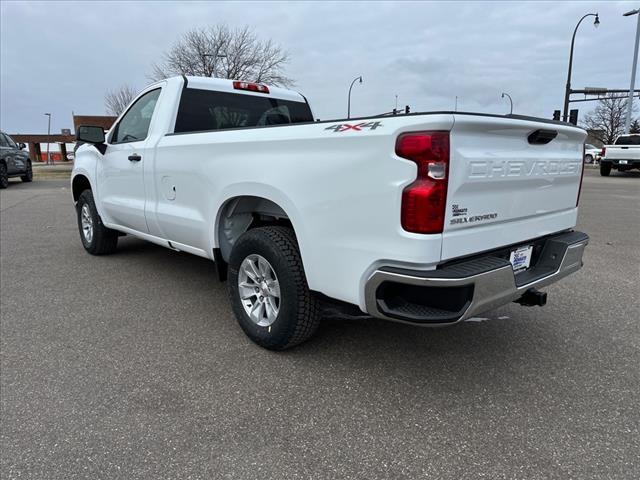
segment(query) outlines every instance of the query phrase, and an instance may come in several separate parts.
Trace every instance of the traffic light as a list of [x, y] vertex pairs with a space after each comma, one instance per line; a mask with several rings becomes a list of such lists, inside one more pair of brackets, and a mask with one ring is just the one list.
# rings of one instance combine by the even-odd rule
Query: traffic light
[[554, 110], [553, 116], [553, 120], [558, 121], [560, 120], [561, 112], [560, 110]]
[[405, 107], [405, 114], [409, 114], [410, 112], [410, 108], [407, 104]]
[[578, 117], [578, 109], [572, 109], [571, 111], [570, 109], [569, 122], [570, 123], [574, 125], [577, 125]]

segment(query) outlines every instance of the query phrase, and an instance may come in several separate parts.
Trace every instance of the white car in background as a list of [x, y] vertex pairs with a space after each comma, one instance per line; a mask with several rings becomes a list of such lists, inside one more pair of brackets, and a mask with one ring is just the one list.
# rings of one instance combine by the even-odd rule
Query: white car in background
[[599, 161], [600, 159], [601, 148], [599, 148], [591, 144], [585, 144], [585, 152], [584, 159], [585, 163], [590, 164], [594, 163]]

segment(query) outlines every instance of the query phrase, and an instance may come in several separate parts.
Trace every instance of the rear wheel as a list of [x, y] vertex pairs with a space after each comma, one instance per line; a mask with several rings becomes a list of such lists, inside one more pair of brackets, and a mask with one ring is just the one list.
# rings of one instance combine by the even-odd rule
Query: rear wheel
[[589, 154], [588, 153], [585, 157], [585, 163], [589, 164], [593, 163], [593, 156]]
[[6, 164], [2, 163], [0, 163], [0, 189], [4, 189], [8, 187], [9, 183], [8, 178], [8, 174]]
[[33, 178], [33, 174], [31, 161], [27, 161], [27, 169], [24, 175], [21, 176], [22, 183], [23, 182], [32, 182]]
[[275, 350], [283, 350], [294, 346], [305, 341], [315, 333], [320, 321], [320, 304], [318, 299], [309, 291], [295, 235], [290, 228], [276, 226], [256, 228], [245, 232], [234, 245], [229, 262], [228, 277], [228, 287], [234, 313], [241, 327], [247, 336], [257, 344], [265, 348]]
[[610, 163], [601, 162], [600, 165], [600, 172], [601, 176], [609, 176], [612, 168]]
[[95, 255], [101, 255], [113, 253], [116, 250], [118, 238], [118, 232], [104, 226], [97, 211], [91, 190], [85, 190], [79, 197], [77, 205], [77, 217], [79, 232], [83, 246], [88, 253]]

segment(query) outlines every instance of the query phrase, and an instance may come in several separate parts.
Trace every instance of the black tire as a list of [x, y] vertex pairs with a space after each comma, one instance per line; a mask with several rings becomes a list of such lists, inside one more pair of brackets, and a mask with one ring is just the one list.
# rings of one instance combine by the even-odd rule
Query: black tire
[[612, 168], [611, 164], [607, 162], [601, 162], [600, 165], [600, 175], [603, 176], [609, 176]]
[[[86, 189], [80, 196], [77, 203], [77, 219], [80, 236], [83, 246], [87, 252], [93, 255], [103, 255], [112, 253], [116, 250], [118, 238], [118, 232], [104, 226], [97, 211], [91, 190]], [[93, 233], [89, 241], [83, 231], [82, 222], [83, 208], [86, 204], [90, 217], [92, 221]]]
[[0, 189], [4, 189], [8, 187], [9, 184], [8, 175], [6, 164], [4, 162], [0, 163]]
[[25, 173], [25, 174], [20, 177], [22, 181], [23, 182], [27, 183], [32, 182], [33, 178], [33, 174], [32, 165], [31, 161], [27, 161], [27, 169]]
[[585, 157], [585, 163], [590, 164], [594, 163], [593, 162], [593, 156], [589, 154], [588, 153]]
[[[293, 231], [289, 228], [277, 226], [254, 228], [246, 232], [237, 240], [231, 253], [228, 271], [228, 289], [234, 313], [242, 329], [251, 340], [262, 347], [273, 350], [284, 350], [308, 340], [316, 331], [320, 321], [320, 301], [309, 291], [297, 242]], [[259, 255], [268, 261], [276, 275], [280, 286], [279, 312], [271, 325], [261, 326], [254, 322], [246, 312], [241, 300], [238, 283], [240, 265], [250, 255]]]

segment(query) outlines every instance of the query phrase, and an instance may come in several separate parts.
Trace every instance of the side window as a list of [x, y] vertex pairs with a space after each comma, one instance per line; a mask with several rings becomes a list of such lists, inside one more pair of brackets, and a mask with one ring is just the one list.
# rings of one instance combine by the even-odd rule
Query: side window
[[133, 104], [121, 119], [115, 129], [111, 139], [111, 143], [123, 143], [144, 140], [147, 136], [151, 120], [161, 89], [156, 89], [146, 93]]
[[5, 141], [6, 145], [12, 148], [16, 149], [18, 148], [17, 145], [9, 135], [5, 134], [3, 134]]
[[2, 133], [0, 133], [0, 146], [3, 147], [9, 147], [8, 141], [6, 139], [5, 135]]

